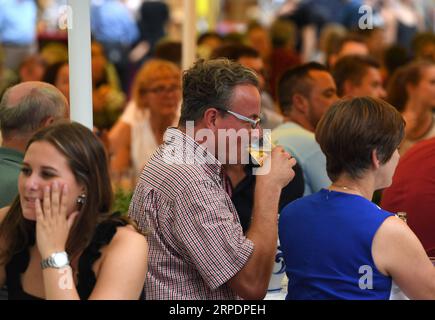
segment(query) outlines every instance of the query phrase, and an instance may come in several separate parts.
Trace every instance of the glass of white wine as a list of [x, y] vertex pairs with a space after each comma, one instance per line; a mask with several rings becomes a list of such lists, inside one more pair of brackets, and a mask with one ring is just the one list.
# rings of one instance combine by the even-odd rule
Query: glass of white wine
[[262, 137], [257, 139], [254, 139], [248, 147], [248, 151], [255, 165], [262, 166], [266, 157], [270, 155], [272, 150], [275, 146], [272, 141], [270, 130], [267, 131], [265, 130]]

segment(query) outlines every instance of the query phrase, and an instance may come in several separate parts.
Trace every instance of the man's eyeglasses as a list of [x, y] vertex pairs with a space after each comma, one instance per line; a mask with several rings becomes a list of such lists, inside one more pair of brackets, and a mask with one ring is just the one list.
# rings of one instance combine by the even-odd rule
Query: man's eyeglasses
[[252, 119], [248, 117], [242, 115], [233, 111], [221, 108], [215, 108], [217, 109], [224, 112], [228, 113], [232, 115], [238, 119], [246, 122], [250, 123], [252, 129], [256, 129], [260, 123], [261, 119], [259, 117], [255, 119]]
[[152, 88], [147, 89], [145, 88], [141, 88], [139, 91], [140, 94], [143, 95], [147, 93], [153, 93], [159, 95], [165, 93], [171, 93], [177, 91], [181, 89], [181, 87], [177, 85], [175, 85], [167, 87], [163, 86], [159, 86]]

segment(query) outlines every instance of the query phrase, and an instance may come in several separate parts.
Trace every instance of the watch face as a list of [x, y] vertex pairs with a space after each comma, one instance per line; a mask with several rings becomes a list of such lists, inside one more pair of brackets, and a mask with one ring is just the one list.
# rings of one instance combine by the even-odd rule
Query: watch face
[[68, 264], [68, 258], [66, 254], [64, 253], [56, 253], [53, 257], [54, 262], [56, 265], [57, 266], [64, 266]]

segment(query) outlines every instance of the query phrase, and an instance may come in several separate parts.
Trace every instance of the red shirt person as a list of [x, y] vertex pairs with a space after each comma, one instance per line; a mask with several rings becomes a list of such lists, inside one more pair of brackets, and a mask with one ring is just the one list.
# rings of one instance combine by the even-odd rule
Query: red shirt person
[[392, 185], [384, 191], [381, 206], [384, 209], [393, 212], [403, 211], [407, 213], [408, 224], [420, 240], [429, 256], [435, 256], [435, 137], [427, 140], [420, 142], [411, 148], [400, 161], [394, 175]]

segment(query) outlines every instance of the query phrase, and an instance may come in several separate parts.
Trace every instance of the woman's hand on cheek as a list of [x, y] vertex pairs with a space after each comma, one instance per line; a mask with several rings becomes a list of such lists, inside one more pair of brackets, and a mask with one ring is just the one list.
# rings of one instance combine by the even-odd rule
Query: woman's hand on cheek
[[56, 181], [50, 186], [46, 186], [43, 191], [43, 197], [42, 206], [39, 199], [36, 200], [36, 239], [38, 248], [42, 258], [45, 259], [55, 252], [65, 251], [66, 244], [71, 227], [78, 214], [78, 211], [74, 212], [68, 216], [67, 208], [68, 192], [68, 186], [66, 185], [60, 186]]

